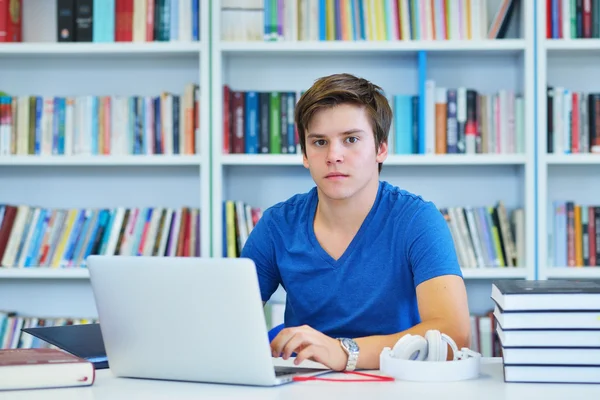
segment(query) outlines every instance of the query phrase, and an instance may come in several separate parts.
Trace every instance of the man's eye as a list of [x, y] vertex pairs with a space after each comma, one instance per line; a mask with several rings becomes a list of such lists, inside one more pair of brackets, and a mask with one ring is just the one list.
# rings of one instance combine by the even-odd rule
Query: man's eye
[[325, 144], [325, 140], [316, 140], [314, 143], [314, 145], [319, 146], [323, 146]]
[[358, 140], [358, 138], [356, 137], [348, 137], [346, 140], [350, 143], [356, 143]]

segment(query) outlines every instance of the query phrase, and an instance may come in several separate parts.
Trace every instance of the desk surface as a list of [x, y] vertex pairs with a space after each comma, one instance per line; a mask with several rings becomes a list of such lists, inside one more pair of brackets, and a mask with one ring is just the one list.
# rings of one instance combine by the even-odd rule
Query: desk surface
[[[506, 399], [514, 400], [540, 398], [545, 400], [560, 399], [600, 399], [600, 385], [562, 384], [539, 384], [505, 383], [503, 379], [501, 359], [483, 359], [480, 378], [476, 380], [446, 383], [424, 383], [400, 381], [388, 382], [326, 382], [320, 381], [296, 382], [276, 387], [257, 387], [134, 379], [113, 377], [109, 369], [97, 371], [96, 381], [93, 386], [81, 388], [67, 388], [0, 392], [0, 400], [9, 400], [23, 399], [32, 400], [40, 399], [49, 400], [98, 400], [109, 399], [113, 400], [142, 398], [146, 400], [163, 399], [231, 399], [236, 398], [269, 400], [273, 399], [298, 400], [321, 398], [352, 400], [388, 399], [441, 399], [448, 398], [497, 400]], [[344, 378], [345, 374], [329, 374], [328, 377], [338, 376]]]

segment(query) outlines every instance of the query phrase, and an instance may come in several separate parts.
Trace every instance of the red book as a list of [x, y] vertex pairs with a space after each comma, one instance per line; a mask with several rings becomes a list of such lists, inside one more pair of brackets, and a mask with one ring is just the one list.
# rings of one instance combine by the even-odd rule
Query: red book
[[0, 390], [29, 389], [86, 386], [92, 385], [95, 379], [95, 369], [92, 363], [86, 360], [57, 349], [43, 348], [39, 349], [12, 349], [0, 350]]
[[0, 42], [22, 42], [22, 0], [0, 0]]

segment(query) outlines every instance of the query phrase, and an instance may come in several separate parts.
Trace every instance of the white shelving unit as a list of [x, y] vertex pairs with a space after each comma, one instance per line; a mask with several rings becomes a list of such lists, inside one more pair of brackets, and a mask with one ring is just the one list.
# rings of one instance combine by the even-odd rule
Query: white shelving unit
[[566, 201], [570, 200], [580, 204], [600, 205], [600, 189], [598, 177], [600, 173], [600, 154], [547, 154], [547, 86], [560, 86], [568, 89], [587, 93], [600, 91], [600, 86], [597, 80], [597, 66], [600, 61], [600, 39], [546, 39], [546, 0], [537, 0], [537, 35], [538, 39], [537, 54], [537, 145], [538, 151], [537, 168], [538, 184], [537, 249], [538, 279], [558, 278], [600, 279], [600, 268], [556, 266], [552, 256], [553, 233], [552, 202], [558, 200]]
[[[54, 208], [96, 208], [157, 206], [172, 207], [199, 207], [201, 211], [201, 255], [210, 255], [210, 191], [209, 34], [209, 3], [201, 0], [199, 42], [98, 43], [50, 43], [55, 34], [56, 1], [24, 1], [24, 38], [35, 42], [1, 44], [0, 49], [0, 89], [12, 95], [66, 96], [87, 95], [157, 95], [164, 90], [182, 95], [185, 84], [192, 82], [200, 85], [200, 133], [196, 140], [200, 151], [195, 155], [57, 156], [2, 156], [0, 160], [0, 203], [35, 205]], [[24, 315], [51, 317], [97, 317], [87, 269], [71, 268], [67, 269], [35, 268], [10, 269], [0, 268], [0, 309], [16, 311]]]
[[[264, 209], [297, 193], [310, 190], [314, 184], [307, 170], [302, 166], [301, 155], [254, 155], [222, 153], [223, 127], [223, 84], [228, 84], [232, 90], [285, 91], [305, 90], [319, 77], [333, 73], [348, 72], [364, 77], [381, 86], [387, 92], [417, 94], [417, 56], [419, 51], [427, 51], [428, 78], [445, 87], [467, 86], [486, 93], [508, 88], [524, 94], [525, 110], [526, 154], [479, 155], [392, 155], [384, 163], [381, 178], [433, 201], [438, 206], [489, 206], [502, 199], [509, 209], [524, 207], [526, 219], [526, 249], [534, 249], [535, 197], [535, 143], [533, 135], [527, 133], [534, 131], [534, 61], [535, 49], [533, 24], [534, 2], [521, 2], [521, 39], [469, 41], [334, 42], [220, 42], [220, 4], [215, 0], [212, 7], [212, 105], [213, 255], [222, 255], [222, 201], [239, 200]], [[472, 312], [490, 310], [490, 280], [506, 278], [535, 278], [535, 253], [529, 250], [526, 255], [526, 267], [517, 269], [507, 268], [465, 270]]]
[[[221, 153], [223, 112], [222, 85], [226, 83], [236, 90], [305, 90], [320, 76], [345, 71], [364, 76], [393, 93], [417, 93], [417, 55], [420, 50], [428, 53], [428, 77], [447, 87], [469, 86], [488, 93], [508, 87], [525, 95], [525, 132], [534, 132], [535, 47], [533, 21], [535, 15], [533, 2], [521, 2], [521, 39], [470, 41], [358, 42], [319, 42], [241, 43], [220, 41], [220, 1], [201, 1], [201, 42], [186, 43], [51, 43], [56, 0], [24, 1], [25, 38], [33, 43], [0, 44], [0, 89], [11, 94], [68, 95], [154, 95], [163, 90], [181, 92], [186, 82], [195, 81], [200, 84], [201, 96], [200, 154], [192, 156], [157, 156], [31, 157], [0, 157], [0, 202], [58, 207], [173, 206], [191, 205], [201, 207], [202, 255], [222, 255], [222, 200], [238, 199], [259, 207], [266, 208], [295, 194], [309, 190], [314, 184], [299, 155], [225, 155]], [[462, 271], [468, 283], [471, 312], [483, 312], [490, 308], [490, 280], [535, 278], [535, 166], [535, 137], [526, 134], [526, 154], [440, 155], [390, 156], [384, 164], [381, 178], [435, 202], [437, 206], [490, 205], [502, 199], [509, 209], [524, 206], [526, 222], [526, 267], [520, 268], [472, 269]], [[95, 309], [86, 269], [31, 269], [0, 269], [0, 308], [38, 316], [94, 317]], [[570, 51], [566, 45], [553, 51]], [[499, 0], [490, 0], [493, 10]]]

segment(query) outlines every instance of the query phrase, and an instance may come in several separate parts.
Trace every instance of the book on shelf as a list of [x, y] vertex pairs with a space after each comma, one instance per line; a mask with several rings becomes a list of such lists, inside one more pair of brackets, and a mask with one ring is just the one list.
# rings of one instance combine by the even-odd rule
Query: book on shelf
[[[417, 94], [399, 94], [385, 93], [393, 114], [388, 140], [388, 154], [393, 155], [427, 154], [525, 154], [525, 121], [523, 96], [511, 90], [501, 90], [489, 94], [467, 87], [448, 88], [437, 85], [433, 79], [427, 79], [425, 85], [425, 92]], [[223, 86], [223, 154], [300, 154], [298, 131], [294, 119], [295, 108], [302, 91], [246, 91], [234, 90], [228, 85]], [[425, 103], [425, 119], [422, 125], [419, 117], [420, 101]]]
[[556, 0], [552, 1], [547, 1], [546, 10], [546, 39], [572, 39], [595, 38], [600, 38], [600, 3], [596, 0]]
[[94, 155], [197, 154], [199, 150], [199, 110], [200, 104], [199, 85], [189, 82], [181, 95], [164, 91], [155, 96], [94, 96], [70, 96], [8, 95], [0, 96], [0, 156], [17, 155]]
[[0, 390], [34, 389], [85, 386], [91, 386], [95, 380], [95, 367], [88, 361], [57, 349], [9, 349], [0, 351]]
[[[200, 24], [200, 0], [56, 0], [53, 15], [55, 19], [56, 32], [52, 32], [55, 42], [138, 42], [167, 41], [190, 42], [199, 40]], [[24, 0], [12, 0], [0, 2], [0, 42], [23, 42], [23, 12]], [[36, 6], [28, 2], [27, 7]]]
[[42, 327], [51, 327], [92, 324], [97, 322], [96, 318], [55, 317], [23, 315], [15, 311], [4, 311], [0, 310], [0, 349], [33, 348], [55, 348], [54, 346], [28, 333], [22, 331], [22, 329]]
[[548, 240], [549, 258], [553, 261], [549, 264], [558, 267], [595, 267], [600, 266], [600, 205], [579, 204], [573, 201], [565, 201], [557, 200], [552, 203], [552, 220], [549, 226], [549, 242]]
[[598, 336], [600, 329], [600, 283], [593, 281], [550, 280], [542, 281], [520, 280], [493, 281], [491, 297], [495, 303], [494, 316], [502, 349], [505, 382], [557, 382], [600, 383], [600, 345], [589, 336]]
[[[503, 202], [499, 201], [496, 206], [480, 207], [471, 206], [459, 207], [441, 207], [440, 211], [448, 224], [454, 243], [461, 268], [490, 268], [523, 267], [525, 256], [525, 236], [524, 211], [521, 207], [513, 210], [510, 216]], [[223, 210], [223, 257], [239, 257], [250, 233], [262, 215], [262, 208], [253, 207], [241, 201], [225, 200]]]
[[600, 93], [577, 91], [561, 86], [547, 86], [547, 153], [554, 154], [600, 153]]
[[23, 36], [22, 29], [23, 25], [22, 16], [22, 0], [15, 0], [11, 1], [4, 1], [0, 3], [0, 43], [21, 42]]
[[168, 207], [155, 207], [81, 208], [59, 209], [36, 206], [0, 204], [0, 265], [5, 268], [31, 268], [35, 267], [58, 268], [76, 268], [85, 267], [87, 256], [92, 254], [111, 255], [177, 256], [200, 256], [200, 209], [191, 207], [172, 208]]
[[511, 21], [518, 11], [518, 0], [501, 0], [496, 9], [490, 9], [487, 0], [401, 0], [397, 1], [369, 0], [328, 1], [324, 0], [255, 0], [251, 1], [229, 0], [221, 0], [221, 40], [226, 41], [388, 41], [411, 40], [477, 40], [505, 38]]

